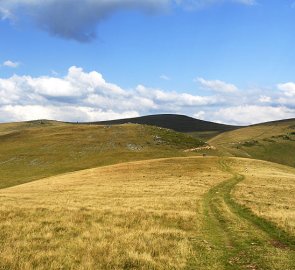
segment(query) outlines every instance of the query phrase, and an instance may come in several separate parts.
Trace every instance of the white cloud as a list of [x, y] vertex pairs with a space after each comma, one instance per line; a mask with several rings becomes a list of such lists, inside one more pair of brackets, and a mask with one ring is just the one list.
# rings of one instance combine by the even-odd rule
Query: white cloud
[[127, 93], [122, 89], [118, 86], [114, 84], [106, 82], [101, 74], [95, 71], [93, 71], [89, 73], [85, 73], [82, 68], [76, 67], [74, 66], [69, 68], [68, 74], [65, 78], [66, 81], [70, 82], [73, 88], [76, 87], [80, 89], [84, 88], [84, 91], [88, 93], [93, 93], [98, 91], [105, 94], [112, 95], [110, 94], [119, 95], [126, 95]]
[[217, 103], [220, 101], [214, 96], [198, 96], [185, 93], [171, 92], [160, 90], [161, 89], [148, 88], [142, 85], [138, 85], [136, 89], [138, 95], [143, 97], [152, 99], [159, 109], [164, 108], [162, 109], [174, 107], [178, 109], [182, 107], [187, 107], [204, 106]]
[[8, 61], [3, 62], [3, 66], [12, 68], [16, 68], [21, 64], [18, 62], [14, 62], [10, 60], [6, 60]]
[[234, 106], [226, 108], [223, 108], [215, 112], [211, 113], [210, 117], [212, 121], [227, 123], [239, 125], [245, 125], [258, 123], [271, 121], [276, 120], [291, 118], [295, 117], [295, 109], [291, 109], [284, 106], [273, 107], [271, 106], [244, 105], [242, 106]]
[[280, 94], [272, 95], [272, 91], [266, 89], [251, 91], [240, 91], [234, 95], [228, 95], [228, 89], [216, 94], [202, 96], [189, 93], [163, 90], [139, 85], [133, 89], [124, 89], [116, 84], [107, 82], [98, 71], [86, 72], [80, 67], [72, 66], [64, 77], [50, 76], [33, 77], [15, 75], [9, 78], [0, 78], [0, 122], [28, 120], [45, 118], [68, 121], [96, 121], [158, 113], [177, 113], [190, 115], [200, 119], [242, 125], [295, 117], [295, 96], [292, 91], [292, 84], [282, 84]]
[[253, 0], [74, 0], [48, 0], [44, 1], [36, 0], [0, 0], [0, 18], [5, 19], [10, 19], [18, 15], [22, 15], [18, 17], [28, 16], [35, 22], [37, 26], [43, 30], [48, 32], [53, 35], [68, 39], [74, 39], [83, 42], [92, 41], [96, 36], [96, 26], [103, 20], [119, 10], [133, 9], [140, 10], [148, 13], [152, 13], [176, 6], [192, 9], [220, 3], [237, 3], [245, 5], [251, 5], [256, 2]]
[[[74, 67], [69, 68], [68, 73], [64, 78], [61, 78], [45, 76], [34, 78], [30, 76], [18, 76], [16, 75], [8, 79], [0, 79], [0, 83], [8, 85], [12, 85], [9, 87], [12, 88], [17, 89], [18, 93], [33, 93], [45, 97], [58, 98], [63, 97], [74, 98], [86, 96], [92, 93], [98, 93], [110, 96], [113, 95], [128, 95], [125, 91], [118, 86], [114, 84], [108, 83], [105, 81], [100, 73], [96, 72], [85, 73], [82, 68]], [[3, 86], [2, 89], [7, 89], [7, 87]]]
[[6, 104], [10, 104], [16, 102], [18, 102], [20, 99], [20, 90], [17, 86], [13, 79], [0, 79], [0, 105]]
[[65, 107], [50, 105], [43, 106], [37, 105], [7, 105], [0, 108], [0, 120], [7, 121], [6, 119], [9, 119], [9, 121], [25, 121], [43, 119], [50, 119], [68, 121], [79, 121], [83, 122], [88, 121], [96, 121], [110, 119], [118, 119], [122, 118], [135, 117], [139, 116], [137, 112], [133, 111], [128, 111], [121, 113], [117, 113], [111, 110], [103, 111], [103, 110], [90, 107], [80, 106], [82, 107], [72, 106], [65, 106]]
[[203, 120], [205, 117], [206, 113], [203, 111], [199, 111], [199, 112], [194, 114], [193, 116], [194, 118]]
[[56, 78], [44, 77], [33, 79], [31, 78], [27, 81], [29, 88], [30, 86], [33, 90], [39, 94], [50, 97], [69, 97], [80, 96], [81, 94], [80, 89], [72, 86], [70, 82], [62, 79]]
[[140, 85], [134, 89], [126, 90], [115, 84], [107, 82], [100, 73], [93, 71], [88, 73], [81, 68], [73, 66], [69, 68], [67, 75], [63, 77], [40, 76], [42, 77], [20, 76], [15, 75], [6, 79], [0, 79], [0, 121], [23, 120], [43, 118], [47, 118], [70, 121], [89, 121], [136, 116], [153, 112], [169, 112], [184, 111], [189, 108], [196, 108], [213, 104], [217, 104], [219, 101], [216, 97], [212, 96], [203, 97], [186, 93], [180, 93], [150, 88]]
[[282, 91], [287, 97], [295, 97], [295, 83], [291, 82], [287, 82], [289, 83], [278, 84], [278, 89]]
[[238, 91], [238, 89], [235, 85], [218, 80], [206, 80], [203, 78], [200, 77], [195, 80], [198, 82], [205, 88], [218, 92], [225, 93], [233, 93]]
[[264, 103], [270, 103], [272, 100], [272, 98], [268, 96], [262, 95], [261, 97], [260, 95], [259, 102]]

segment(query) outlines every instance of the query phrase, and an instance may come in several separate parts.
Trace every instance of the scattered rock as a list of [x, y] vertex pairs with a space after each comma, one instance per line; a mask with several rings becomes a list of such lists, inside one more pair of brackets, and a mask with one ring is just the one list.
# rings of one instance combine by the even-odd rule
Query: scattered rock
[[153, 138], [156, 144], [162, 144], [163, 142], [162, 138], [160, 136], [156, 135], [154, 136], [153, 137]]
[[128, 143], [130, 144], [128, 144], [125, 146], [129, 149], [127, 150], [136, 151], [140, 151], [144, 148], [140, 145], [132, 144]]
[[216, 150], [216, 147], [208, 145], [206, 146], [200, 147], [189, 149], [183, 151], [186, 152], [192, 152], [196, 151], [211, 150]]

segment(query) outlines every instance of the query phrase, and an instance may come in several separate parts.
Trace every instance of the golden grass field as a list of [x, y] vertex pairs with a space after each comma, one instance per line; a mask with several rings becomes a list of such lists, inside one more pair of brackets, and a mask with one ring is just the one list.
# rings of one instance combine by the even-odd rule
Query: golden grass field
[[[161, 128], [130, 124], [111, 126], [77, 125], [44, 120], [20, 123], [0, 124], [0, 270], [59, 269], [85, 269], [118, 270], [124, 269], [247, 270], [295, 270], [295, 168], [259, 160], [270, 160], [289, 165], [295, 165], [295, 120], [258, 125], [220, 134], [213, 138], [213, 133], [192, 134], [208, 140], [217, 150], [199, 151], [204, 142], [184, 134]], [[257, 159], [226, 157], [225, 156], [253, 157]]]
[[199, 159], [191, 158], [179, 159], [171, 159], [137, 162], [111, 166], [62, 175], [6, 189], [0, 191], [0, 269], [159, 269], [184, 269], [187, 261], [194, 254], [189, 239], [196, 234], [198, 223], [201, 218], [198, 214], [202, 197], [209, 188], [226, 179], [230, 175], [220, 170], [217, 158]]
[[[270, 244], [271, 238], [250, 222], [241, 218], [218, 197], [222, 192], [213, 188], [227, 182], [231, 177], [231, 172], [223, 168], [218, 157], [186, 157], [133, 162], [91, 169], [52, 177], [0, 190], [0, 269], [26, 270], [31, 269], [209, 269], [276, 269], [293, 270], [295, 259], [294, 250], [277, 248]], [[245, 203], [259, 215], [275, 220], [280, 226], [294, 233], [294, 198], [278, 195], [275, 199], [271, 199], [275, 193], [286, 187], [291, 196], [293, 192], [292, 187], [295, 176], [291, 170], [269, 163], [244, 159], [232, 159], [227, 161], [233, 169], [248, 176], [235, 190], [234, 195], [241, 203]], [[282, 200], [291, 208], [282, 213]], [[257, 206], [249, 201], [249, 196], [258, 201]], [[288, 214], [288, 222], [281, 222], [281, 218]], [[262, 244], [257, 246], [251, 246], [253, 241]], [[267, 200], [271, 207], [264, 207]]]
[[245, 180], [237, 185], [234, 191], [234, 197], [238, 202], [251, 208], [256, 214], [274, 222], [280, 227], [286, 230], [293, 235], [295, 235], [295, 169], [285, 166], [267, 162], [259, 161], [257, 165], [257, 160], [247, 160], [246, 163], [244, 159], [235, 159], [233, 167], [246, 176]]

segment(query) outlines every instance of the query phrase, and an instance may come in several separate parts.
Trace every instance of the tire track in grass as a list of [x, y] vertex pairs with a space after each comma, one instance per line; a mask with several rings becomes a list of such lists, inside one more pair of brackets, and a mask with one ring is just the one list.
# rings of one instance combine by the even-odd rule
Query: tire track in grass
[[244, 176], [236, 173], [232, 170], [224, 158], [220, 158], [220, 165], [223, 170], [232, 174], [231, 178], [210, 189], [205, 195], [203, 199], [203, 219], [200, 228], [200, 234], [192, 240], [194, 251], [194, 256], [189, 260], [187, 269], [202, 269], [219, 270], [223, 269], [236, 270], [255, 270], [262, 269], [295, 270], [295, 239], [290, 235], [270, 222], [256, 215], [249, 209], [242, 206], [233, 200], [230, 193], [237, 184], [245, 179]]

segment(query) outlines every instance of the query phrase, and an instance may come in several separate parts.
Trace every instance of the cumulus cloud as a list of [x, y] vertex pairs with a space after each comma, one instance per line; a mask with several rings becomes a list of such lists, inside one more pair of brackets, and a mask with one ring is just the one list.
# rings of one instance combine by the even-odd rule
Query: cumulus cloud
[[194, 118], [203, 120], [205, 117], [206, 113], [204, 111], [200, 111], [196, 113], [193, 115]]
[[15, 62], [10, 60], [8, 60], [4, 62], [3, 63], [2, 65], [6, 67], [15, 68], [16, 68], [21, 64], [19, 62]]
[[[151, 88], [143, 85], [139, 85], [131, 89], [125, 89], [116, 84], [106, 81], [102, 74], [96, 71], [86, 72], [81, 67], [71, 66], [64, 78], [56, 75], [35, 77], [14, 75], [9, 78], [0, 78], [0, 122], [40, 119], [53, 119], [65, 121], [93, 121], [115, 119], [157, 113], [177, 113], [190, 115], [200, 119], [239, 125], [243, 125], [295, 117], [295, 96], [292, 91], [293, 84], [279, 84], [279, 91], [273, 96], [270, 91], [255, 89], [255, 93], [250, 90], [240, 91], [233, 96], [231, 91], [210, 91], [204, 96], [184, 92], [169, 91], [157, 88]], [[209, 83], [210, 89], [214, 87]]]
[[10, 121], [25, 121], [43, 119], [53, 119], [69, 121], [97, 121], [109, 119], [114, 119], [134, 117], [140, 116], [137, 112], [133, 111], [127, 111], [122, 113], [118, 113], [111, 110], [104, 111], [98, 108], [89, 107], [83, 106], [72, 106], [70, 105], [66, 106], [50, 105], [48, 104], [43, 106], [39, 105], [8, 105], [0, 107], [0, 121], [7, 121], [7, 119]]
[[150, 13], [169, 8], [174, 5], [179, 6], [195, 8], [219, 3], [230, 2], [234, 2], [246, 5], [254, 4], [255, 0], [106, 0], [46, 0], [42, 1], [38, 0], [0, 0], [0, 18], [5, 19], [11, 19], [19, 15], [30, 17], [36, 24], [40, 28], [54, 35], [64, 38], [77, 40], [83, 42], [92, 41], [96, 36], [96, 28], [97, 24], [114, 13], [119, 10], [135, 9]]
[[181, 93], [170, 91], [164, 91], [159, 89], [149, 88], [142, 85], [138, 85], [136, 89], [136, 96], [144, 97], [144, 98], [152, 100], [154, 105], [153, 109], [157, 111], [172, 111], [177, 112], [187, 110], [204, 106], [208, 106], [221, 103], [224, 101], [220, 98], [215, 96], [203, 96], [193, 95], [186, 93]]
[[93, 121], [136, 116], [153, 112], [170, 112], [183, 111], [189, 108], [195, 108], [219, 103], [219, 99], [214, 96], [203, 97], [186, 93], [180, 93], [150, 88], [140, 85], [135, 88], [130, 90], [126, 90], [115, 84], [107, 82], [100, 73], [94, 71], [90, 72], [86, 72], [81, 68], [73, 66], [69, 68], [67, 75], [63, 77], [46, 76], [36, 77], [15, 75], [6, 79], [0, 79], [0, 121], [23, 120], [46, 118], [69, 121]]
[[203, 78], [200, 77], [195, 80], [200, 83], [199, 84], [205, 88], [218, 92], [225, 93], [230, 93], [237, 92], [238, 90], [238, 89], [235, 85], [218, 80], [206, 80]]
[[278, 89], [282, 91], [285, 95], [285, 96], [290, 97], [295, 97], [295, 83], [291, 82], [286, 83], [278, 84]]
[[238, 125], [245, 125], [258, 123], [284, 119], [293, 118], [295, 115], [295, 110], [284, 106], [275, 106], [277, 107], [269, 106], [247, 105], [241, 106], [233, 106], [221, 109], [214, 112], [209, 113], [207, 116], [213, 121]]

